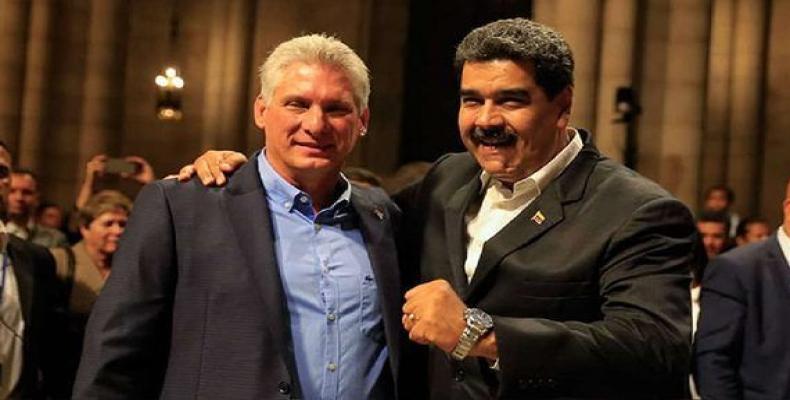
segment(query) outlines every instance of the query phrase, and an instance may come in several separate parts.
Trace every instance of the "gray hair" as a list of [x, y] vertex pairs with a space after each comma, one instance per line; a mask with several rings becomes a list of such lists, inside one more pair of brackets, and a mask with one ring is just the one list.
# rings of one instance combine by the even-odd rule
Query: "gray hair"
[[496, 21], [475, 29], [464, 38], [457, 48], [454, 65], [460, 73], [465, 62], [481, 62], [496, 60], [509, 60], [533, 63], [535, 71], [535, 81], [545, 91], [549, 98], [553, 98], [566, 87], [573, 85], [573, 74], [574, 64], [572, 52], [561, 34], [548, 27], [525, 18], [515, 18]]
[[370, 80], [368, 68], [357, 54], [348, 46], [336, 38], [322, 34], [311, 34], [290, 39], [277, 46], [269, 55], [264, 63], [260, 68], [261, 95], [267, 103], [271, 100], [275, 88], [279, 83], [284, 70], [293, 63], [302, 62], [310, 64], [325, 64], [338, 67], [345, 72], [352, 85], [355, 104], [361, 110], [367, 109], [370, 90]]

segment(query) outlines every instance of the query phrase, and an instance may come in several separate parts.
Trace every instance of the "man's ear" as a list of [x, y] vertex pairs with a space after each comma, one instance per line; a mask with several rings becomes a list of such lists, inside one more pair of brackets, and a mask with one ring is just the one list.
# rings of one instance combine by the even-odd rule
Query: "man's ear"
[[369, 108], [365, 108], [360, 115], [360, 122], [361, 124], [360, 135], [363, 136], [368, 132], [369, 123], [370, 119], [370, 112]]
[[258, 95], [255, 100], [253, 109], [254, 119], [255, 125], [260, 129], [264, 129], [265, 124], [264, 123], [264, 116], [266, 109], [266, 102], [261, 95]]
[[562, 130], [566, 129], [569, 124], [570, 119], [573, 100], [573, 88], [571, 85], [568, 85], [555, 97], [554, 101], [556, 101], [559, 107], [560, 111], [557, 122], [557, 128]]

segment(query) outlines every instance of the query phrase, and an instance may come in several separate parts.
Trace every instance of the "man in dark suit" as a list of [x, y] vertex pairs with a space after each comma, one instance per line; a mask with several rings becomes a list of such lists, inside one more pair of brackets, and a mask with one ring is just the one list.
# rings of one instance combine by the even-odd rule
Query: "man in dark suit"
[[[26, 242], [6, 232], [4, 223], [0, 220], [0, 262], [2, 270], [0, 281], [0, 323], [0, 398], [23, 399], [64, 398], [69, 394], [59, 357], [62, 353], [60, 340], [65, 333], [65, 324], [62, 299], [55, 277], [55, 266], [51, 255], [45, 248]], [[0, 142], [0, 207], [6, 205], [10, 182], [12, 158], [4, 143]]]
[[137, 200], [108, 279], [91, 316], [74, 394], [76, 398], [191, 398], [226, 399], [336, 398], [340, 399], [395, 398], [399, 355], [400, 286], [392, 232], [400, 213], [382, 191], [352, 187], [340, 173], [343, 162], [367, 127], [369, 84], [367, 68], [358, 56], [341, 41], [321, 35], [307, 35], [281, 43], [269, 56], [261, 69], [262, 94], [255, 100], [254, 121], [265, 134], [266, 148], [229, 180], [225, 188], [207, 188], [196, 182], [159, 181], [144, 188]]
[[[427, 395], [434, 399], [535, 398], [686, 398], [690, 356], [690, 267], [695, 261], [698, 239], [691, 214], [686, 207], [659, 186], [598, 154], [588, 132], [567, 126], [573, 99], [573, 59], [567, 44], [556, 31], [523, 18], [496, 21], [470, 33], [457, 48], [456, 62], [461, 74], [459, 129], [468, 153], [443, 156], [419, 183], [395, 197], [404, 212], [399, 254], [404, 282], [426, 282], [406, 292], [402, 322], [414, 342], [431, 345], [427, 362], [417, 354], [408, 354], [408, 373], [419, 383], [419, 376], [428, 377]], [[195, 171], [206, 184], [220, 180], [220, 160], [227, 160], [221, 170], [228, 171], [243, 158], [226, 152], [209, 153], [181, 172], [184, 177]]]
[[706, 270], [702, 284], [700, 319], [695, 344], [695, 378], [700, 395], [705, 399], [790, 399], [790, 321], [787, 317], [790, 309], [790, 217], [790, 182], [788, 182], [786, 197], [783, 203], [784, 222], [774, 235], [763, 241], [736, 248], [713, 259]]
[[429, 350], [429, 388], [432, 398], [468, 399], [493, 397], [514, 398], [681, 398], [686, 396], [690, 348], [689, 273], [697, 240], [693, 220], [686, 207], [655, 184], [598, 154], [588, 132], [568, 126], [573, 97], [573, 60], [569, 47], [557, 32], [524, 18], [497, 21], [470, 32], [456, 49], [456, 64], [460, 71], [459, 131], [468, 153], [447, 155], [437, 162], [421, 183], [399, 197], [404, 214], [402, 264], [419, 266], [422, 284], [407, 292], [402, 322], [415, 342], [434, 345]]

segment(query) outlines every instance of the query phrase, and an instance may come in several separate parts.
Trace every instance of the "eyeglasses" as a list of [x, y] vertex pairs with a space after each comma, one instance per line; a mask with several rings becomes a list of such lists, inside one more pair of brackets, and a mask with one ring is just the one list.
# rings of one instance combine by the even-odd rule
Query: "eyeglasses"
[[5, 179], [9, 177], [11, 171], [9, 166], [4, 165], [0, 164], [0, 179]]

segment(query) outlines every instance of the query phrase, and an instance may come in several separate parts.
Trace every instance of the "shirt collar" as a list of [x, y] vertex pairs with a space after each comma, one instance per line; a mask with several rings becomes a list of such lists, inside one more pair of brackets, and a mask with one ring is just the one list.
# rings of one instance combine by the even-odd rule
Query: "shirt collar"
[[575, 128], [568, 128], [568, 133], [570, 137], [569, 143], [553, 158], [545, 165], [527, 177], [514, 183], [512, 193], [500, 182], [494, 179], [490, 174], [483, 170], [480, 177], [482, 183], [481, 192], [485, 191], [491, 184], [500, 191], [507, 192], [507, 198], [515, 198], [520, 197], [528, 193], [535, 191], [534, 196], [537, 197], [548, 185], [553, 180], [562, 173], [579, 153], [583, 147], [581, 136]]
[[[259, 173], [261, 181], [266, 190], [267, 196], [270, 200], [284, 207], [289, 211], [296, 209], [301, 213], [312, 218], [314, 214], [310, 195], [302, 191], [288, 182], [278, 173], [274, 169], [268, 161], [265, 155], [266, 151], [265, 148], [258, 154], [258, 159]], [[351, 186], [347, 178], [341, 172], [336, 193], [340, 193], [331, 206], [324, 210], [336, 209], [350, 204], [351, 194]]]
[[777, 239], [779, 243], [780, 247], [789, 267], [790, 265], [790, 238], [785, 231], [783, 226], [779, 226], [777, 234]]

